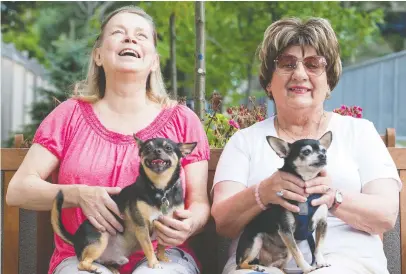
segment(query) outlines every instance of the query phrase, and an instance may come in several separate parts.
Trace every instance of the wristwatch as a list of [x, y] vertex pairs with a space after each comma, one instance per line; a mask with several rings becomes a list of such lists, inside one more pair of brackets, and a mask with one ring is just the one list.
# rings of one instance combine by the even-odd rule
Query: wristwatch
[[343, 200], [343, 195], [341, 191], [340, 190], [336, 190], [335, 195], [334, 202], [331, 208], [332, 210], [333, 208], [333, 210], [338, 208], [341, 204]]

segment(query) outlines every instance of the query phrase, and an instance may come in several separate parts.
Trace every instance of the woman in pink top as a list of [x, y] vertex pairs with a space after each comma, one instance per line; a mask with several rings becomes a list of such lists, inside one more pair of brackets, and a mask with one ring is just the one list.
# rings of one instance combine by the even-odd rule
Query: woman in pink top
[[[62, 190], [66, 196], [62, 213], [63, 222], [69, 232], [74, 233], [82, 222], [87, 218], [99, 230], [115, 234], [123, 229], [110, 212], [121, 214], [109, 195], [119, 193], [122, 188], [134, 182], [138, 174], [139, 161], [138, 148], [132, 136], [134, 132], [142, 141], [154, 137], [165, 137], [177, 142], [198, 142], [197, 146], [192, 153], [182, 160], [181, 176], [184, 187], [186, 209], [177, 211], [175, 218], [163, 217], [158, 220], [164, 225], [162, 229], [157, 231], [157, 238], [154, 242], [154, 248], [158, 242], [170, 247], [166, 252], [172, 262], [162, 263], [163, 269], [159, 270], [148, 268], [142, 251], [136, 252], [129, 258], [129, 263], [121, 267], [120, 273], [199, 273], [198, 263], [187, 243], [188, 238], [198, 232], [207, 222], [210, 211], [206, 190], [209, 153], [208, 142], [200, 121], [193, 111], [170, 100], [164, 87], [160, 69], [158, 54], [156, 50], [157, 34], [151, 17], [138, 7], [125, 7], [111, 13], [102, 25], [101, 33], [96, 41], [91, 55], [88, 76], [82, 87], [75, 92], [75, 96], [60, 104], [46, 117], [37, 130], [33, 143], [19, 169], [11, 180], [6, 197], [7, 204], [33, 210], [49, 210], [58, 191]], [[77, 270], [78, 263], [72, 246], [55, 236], [55, 249], [50, 262], [49, 273], [61, 274], [84, 273]], [[107, 268], [99, 266], [100, 273], [111, 273]], [[51, 174], [56, 185], [45, 181]]]

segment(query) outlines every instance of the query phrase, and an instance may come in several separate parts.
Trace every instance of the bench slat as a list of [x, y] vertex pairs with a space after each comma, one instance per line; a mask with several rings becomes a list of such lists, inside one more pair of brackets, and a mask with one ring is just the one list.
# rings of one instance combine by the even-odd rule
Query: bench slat
[[24, 158], [28, 151], [28, 149], [24, 149], [6, 148], [1, 148], [1, 170], [4, 171], [8, 170], [11, 171], [16, 171], [21, 164]]
[[385, 140], [384, 141], [387, 147], [395, 147], [396, 143], [396, 133], [394, 128], [387, 128], [386, 130], [386, 134], [382, 136]]
[[397, 169], [400, 170], [405, 170], [406, 168], [406, 148], [395, 148], [389, 147], [388, 149], [395, 163]]
[[42, 211], [37, 213], [37, 232], [36, 236], [37, 254], [36, 253], [37, 261], [36, 259], [37, 265], [37, 274], [44, 273], [48, 273], [49, 263], [53, 252], [54, 246], [54, 242], [53, 231], [51, 223], [51, 215], [49, 211]]
[[[7, 205], [4, 199], [5, 195], [3, 195], [3, 213], [4, 211], [3, 220], [3, 227], [4, 231], [3, 234], [4, 236], [2, 240], [3, 241], [2, 256], [2, 273], [18, 274], [19, 268], [19, 218], [20, 220], [19, 208], [13, 207]], [[3, 187], [3, 193], [6, 193], [9, 183], [15, 172], [11, 171], [5, 171], [3, 179], [4, 184]]]
[[215, 170], [221, 154], [223, 150], [224, 149], [215, 149], [211, 148], [210, 151], [210, 160], [208, 164], [208, 169], [213, 171]]

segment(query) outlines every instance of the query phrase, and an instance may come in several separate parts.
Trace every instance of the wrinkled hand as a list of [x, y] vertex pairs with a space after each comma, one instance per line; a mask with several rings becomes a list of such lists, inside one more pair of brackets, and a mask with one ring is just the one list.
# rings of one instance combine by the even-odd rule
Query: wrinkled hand
[[315, 194], [313, 193], [322, 194], [320, 198], [313, 200], [312, 203], [313, 206], [317, 206], [322, 204], [326, 204], [330, 209], [332, 205], [333, 205], [335, 197], [335, 192], [332, 188], [332, 183], [331, 178], [330, 178], [325, 170], [322, 170], [319, 175], [315, 178], [306, 182], [305, 185], [305, 190], [307, 194]]
[[177, 246], [182, 244], [191, 236], [194, 231], [194, 222], [192, 216], [192, 211], [179, 209], [174, 212], [173, 219], [169, 216], [160, 216], [157, 221], [154, 222], [158, 243], [165, 246]]
[[[291, 174], [281, 171], [276, 171], [272, 176], [261, 182], [259, 189], [259, 194], [261, 199], [263, 203], [267, 204], [271, 203], [274, 204], [278, 204], [290, 211], [295, 212], [299, 212], [300, 208], [290, 203], [288, 200], [292, 200], [300, 202], [305, 202], [307, 194], [304, 191], [305, 182], [301, 179]], [[283, 197], [280, 197], [275, 194], [280, 191], [283, 190]]]
[[89, 220], [99, 231], [104, 232], [107, 230], [110, 234], [115, 235], [117, 230], [121, 232], [123, 231], [123, 228], [114, 216], [110, 211], [114, 212], [118, 216], [122, 216], [115, 202], [111, 199], [110, 195], [119, 194], [122, 188], [116, 187], [108, 187], [88, 186], [84, 186], [79, 188], [79, 206], [81, 207], [84, 214]]

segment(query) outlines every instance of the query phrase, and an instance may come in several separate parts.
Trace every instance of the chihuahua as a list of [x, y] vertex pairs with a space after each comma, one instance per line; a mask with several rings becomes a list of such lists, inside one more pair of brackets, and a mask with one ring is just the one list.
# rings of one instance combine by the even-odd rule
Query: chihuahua
[[74, 246], [77, 257], [79, 261], [78, 270], [99, 273], [97, 266], [92, 263], [97, 262], [103, 264], [116, 274], [120, 266], [129, 262], [128, 257], [132, 252], [142, 249], [147, 259], [149, 268], [162, 268], [158, 261], [170, 261], [165, 254], [165, 246], [158, 245], [157, 254], [154, 253], [151, 237], [154, 231], [154, 221], [161, 215], [172, 215], [175, 210], [184, 208], [183, 191], [180, 176], [180, 159], [193, 151], [197, 143], [176, 143], [168, 139], [162, 138], [149, 139], [144, 142], [133, 135], [139, 149], [140, 162], [139, 175], [134, 183], [122, 189], [120, 193], [112, 196], [124, 218], [120, 218], [113, 213], [117, 219], [123, 226], [123, 232], [119, 232], [114, 236], [106, 232], [99, 232], [87, 219], [82, 223], [74, 235], [68, 232], [62, 223], [61, 212], [64, 199], [63, 191], [59, 191], [53, 204], [51, 218], [53, 229], [64, 241]]
[[[245, 228], [238, 243], [236, 258], [237, 269], [250, 269], [261, 272], [265, 270], [260, 266], [275, 267], [283, 270], [287, 262], [293, 257], [299, 267], [305, 274], [322, 267], [328, 267], [322, 253], [322, 248], [327, 229], [327, 219], [328, 209], [327, 205], [312, 206], [311, 201], [320, 197], [322, 194], [311, 194], [305, 203], [288, 200], [299, 207], [300, 213], [294, 213], [278, 205], [271, 205], [254, 218]], [[309, 139], [303, 139], [290, 143], [272, 136], [266, 137], [268, 143], [278, 156], [284, 159], [284, 165], [279, 170], [295, 175], [305, 181], [315, 178], [327, 164], [326, 150], [330, 147], [332, 140], [332, 132], [328, 131], [319, 140]], [[295, 241], [308, 240], [312, 255], [312, 261], [311, 266], [305, 259]], [[312, 234], [316, 229], [316, 244]]]

